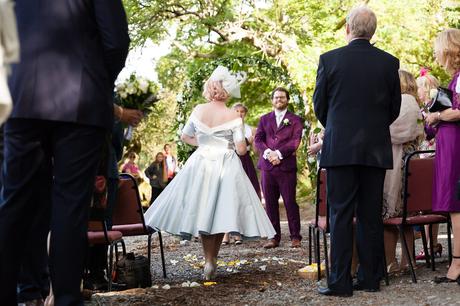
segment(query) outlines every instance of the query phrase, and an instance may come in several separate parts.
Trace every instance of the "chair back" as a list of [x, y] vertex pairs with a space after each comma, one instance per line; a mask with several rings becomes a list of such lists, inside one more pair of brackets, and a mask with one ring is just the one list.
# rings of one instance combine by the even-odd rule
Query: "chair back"
[[316, 201], [318, 210], [318, 215], [321, 216], [326, 216], [327, 214], [327, 194], [326, 190], [327, 182], [327, 176], [326, 169], [322, 168], [318, 170], [317, 181]]
[[129, 174], [123, 173], [119, 175], [119, 183], [116, 204], [113, 211], [112, 222], [113, 225], [118, 225], [137, 224], [142, 223], [146, 230], [142, 207], [141, 200], [138, 188], [135, 178]]
[[416, 213], [431, 212], [432, 208], [432, 197], [434, 173], [434, 157], [424, 158], [418, 158], [418, 155], [433, 152], [432, 150], [428, 151], [416, 151], [408, 155], [405, 160], [403, 195], [403, 202], [404, 206], [403, 217], [405, 219], [408, 213]]

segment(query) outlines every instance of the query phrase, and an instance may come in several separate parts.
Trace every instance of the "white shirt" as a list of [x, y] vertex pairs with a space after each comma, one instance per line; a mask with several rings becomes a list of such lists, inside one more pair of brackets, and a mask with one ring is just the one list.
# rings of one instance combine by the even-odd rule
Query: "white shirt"
[[[276, 121], [277, 127], [279, 127], [287, 111], [287, 108], [281, 111], [280, 111], [276, 109], [274, 110], [275, 114]], [[263, 157], [264, 159], [268, 159], [268, 155], [273, 151], [271, 149], [266, 149], [264, 152]], [[283, 158], [281, 152], [278, 150], [274, 150], [277, 154], [279, 159], [282, 160]]]
[[287, 111], [287, 109], [282, 110], [284, 111], [280, 111], [276, 109], [275, 110], [275, 115], [276, 119], [277, 127], [279, 127]]

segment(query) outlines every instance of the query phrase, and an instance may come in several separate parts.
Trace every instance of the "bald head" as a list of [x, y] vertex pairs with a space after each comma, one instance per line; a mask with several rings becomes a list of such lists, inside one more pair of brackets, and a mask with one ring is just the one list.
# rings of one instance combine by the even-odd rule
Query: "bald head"
[[350, 39], [357, 38], [365, 38], [370, 40], [374, 34], [376, 30], [377, 25], [377, 21], [376, 16], [373, 11], [368, 8], [368, 7], [363, 5], [353, 8], [348, 15], [346, 19], [347, 33], [350, 37]]

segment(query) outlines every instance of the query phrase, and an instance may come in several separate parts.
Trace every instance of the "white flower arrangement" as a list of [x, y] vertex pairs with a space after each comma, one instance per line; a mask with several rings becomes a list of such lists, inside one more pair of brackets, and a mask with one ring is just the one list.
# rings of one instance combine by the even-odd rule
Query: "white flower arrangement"
[[152, 110], [153, 105], [158, 101], [156, 94], [158, 91], [157, 85], [153, 82], [141, 76], [137, 76], [133, 73], [129, 78], [122, 82], [116, 85], [115, 91], [119, 98], [121, 106], [127, 108], [136, 109], [140, 110], [144, 112], [148, 112]]
[[287, 126], [291, 124], [290, 120], [287, 118], [285, 118], [282, 122], [284, 126]]

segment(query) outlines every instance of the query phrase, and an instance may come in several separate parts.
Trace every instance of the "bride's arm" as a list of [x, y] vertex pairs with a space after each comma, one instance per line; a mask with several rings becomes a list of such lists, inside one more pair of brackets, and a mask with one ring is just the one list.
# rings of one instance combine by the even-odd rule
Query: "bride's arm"
[[181, 138], [182, 141], [190, 145], [194, 146], [198, 146], [197, 140], [196, 137], [193, 137], [188, 135], [184, 133], [182, 133]]

